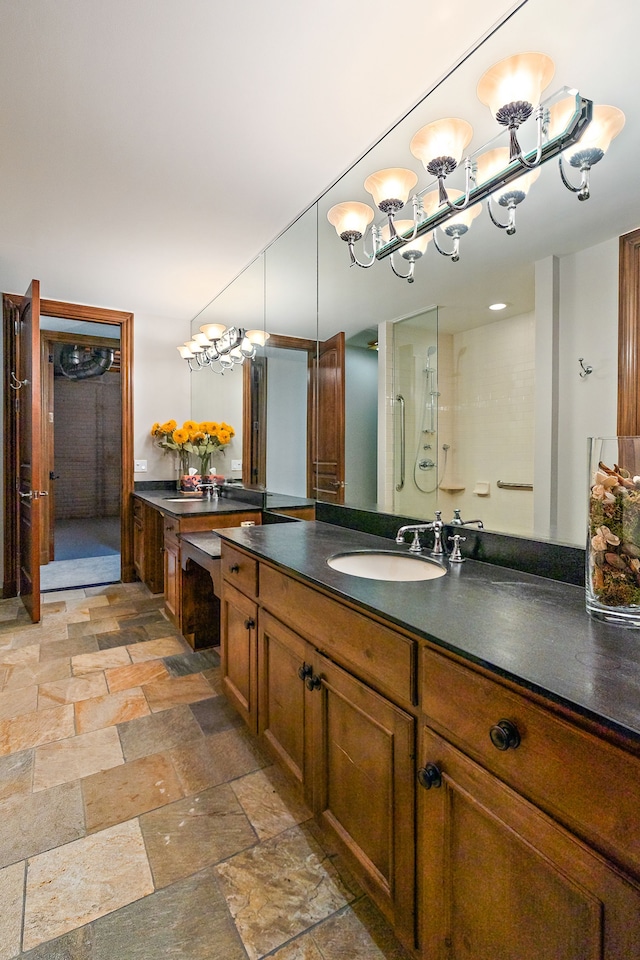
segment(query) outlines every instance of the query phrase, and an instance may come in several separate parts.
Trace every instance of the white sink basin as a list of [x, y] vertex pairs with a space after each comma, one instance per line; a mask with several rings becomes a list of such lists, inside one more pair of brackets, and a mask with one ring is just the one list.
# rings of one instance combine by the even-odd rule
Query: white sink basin
[[446, 569], [434, 561], [418, 556], [381, 551], [358, 551], [358, 552], [338, 554], [328, 559], [327, 564], [334, 570], [351, 575], [369, 579], [384, 581], [422, 581], [434, 579], [445, 575]]
[[170, 497], [164, 498], [165, 501], [170, 502], [180, 502], [184, 503], [193, 502], [200, 502], [205, 500], [205, 497], [197, 496], [183, 496], [179, 497]]

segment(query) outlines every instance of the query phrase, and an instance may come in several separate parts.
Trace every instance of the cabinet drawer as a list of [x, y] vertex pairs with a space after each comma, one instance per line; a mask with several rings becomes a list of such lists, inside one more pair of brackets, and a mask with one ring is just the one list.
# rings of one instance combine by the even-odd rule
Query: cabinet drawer
[[260, 587], [262, 604], [281, 620], [299, 632], [322, 652], [346, 666], [376, 689], [406, 704], [416, 704], [416, 642], [356, 612], [265, 565], [260, 566]]
[[258, 562], [244, 553], [223, 542], [221, 550], [221, 560], [222, 572], [224, 579], [248, 596], [256, 597], [258, 593]]
[[179, 520], [165, 516], [163, 526], [164, 538], [168, 537], [177, 541], [180, 530], [180, 524]]
[[[607, 742], [559, 717], [494, 681], [431, 650], [423, 649], [421, 653], [421, 704], [427, 723], [519, 792], [636, 875], [640, 877], [640, 833], [636, 824], [640, 805], [640, 760]], [[493, 745], [489, 731], [503, 720], [511, 721], [519, 732], [520, 744], [502, 751]]]

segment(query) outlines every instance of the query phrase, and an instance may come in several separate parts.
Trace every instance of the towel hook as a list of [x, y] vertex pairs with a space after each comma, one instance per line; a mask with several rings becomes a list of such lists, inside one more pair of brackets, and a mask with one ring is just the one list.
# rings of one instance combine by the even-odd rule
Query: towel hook
[[585, 378], [593, 372], [593, 368], [589, 363], [585, 366], [584, 362], [584, 358], [578, 358], [578, 361], [582, 369], [579, 375], [581, 378]]

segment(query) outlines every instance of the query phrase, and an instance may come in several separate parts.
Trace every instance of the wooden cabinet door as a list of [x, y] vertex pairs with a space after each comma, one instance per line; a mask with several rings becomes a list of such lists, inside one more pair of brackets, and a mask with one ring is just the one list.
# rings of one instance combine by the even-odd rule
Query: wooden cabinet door
[[222, 686], [225, 694], [241, 715], [252, 732], [257, 733], [257, 604], [237, 590], [224, 579], [223, 584], [221, 608], [221, 660]]
[[313, 647], [269, 614], [261, 610], [258, 638], [258, 675], [259, 679], [258, 700], [259, 732], [270, 749], [294, 778], [303, 791], [307, 801], [311, 803], [310, 774], [311, 733], [309, 719], [309, 698], [311, 694], [306, 684], [313, 673]]
[[133, 527], [133, 554], [134, 566], [136, 573], [140, 580], [144, 582], [145, 578], [144, 551], [144, 533], [142, 511], [142, 505], [134, 506]]
[[640, 889], [574, 836], [426, 727], [421, 742], [422, 780], [433, 779], [430, 789], [419, 787], [418, 806], [420, 921], [421, 955], [427, 960], [596, 960], [638, 960], [640, 956]]
[[165, 536], [164, 543], [164, 577], [165, 599], [165, 609], [173, 623], [180, 629], [181, 623], [181, 592], [180, 588], [181, 584], [180, 553], [179, 542], [172, 537]]
[[314, 741], [314, 812], [353, 867], [364, 887], [393, 925], [398, 936], [410, 947], [414, 941], [414, 885], [415, 719], [321, 655], [316, 653], [315, 671], [311, 681], [317, 687], [311, 695]]

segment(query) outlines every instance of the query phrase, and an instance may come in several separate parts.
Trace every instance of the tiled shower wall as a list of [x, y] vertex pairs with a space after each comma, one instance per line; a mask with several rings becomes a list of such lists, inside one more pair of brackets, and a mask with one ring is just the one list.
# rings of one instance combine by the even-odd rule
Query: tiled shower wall
[[439, 335], [438, 385], [440, 390], [438, 444], [441, 458], [443, 442], [450, 444], [445, 472], [440, 468], [441, 486], [438, 503], [446, 517], [451, 516], [453, 507], [461, 507], [463, 519], [480, 517], [488, 529], [530, 535], [533, 528], [533, 495], [531, 491], [497, 488], [497, 481], [533, 484], [535, 373], [535, 314], [531, 313], [451, 335]]
[[107, 373], [100, 377], [77, 381], [56, 378], [54, 389], [55, 451], [55, 519], [79, 519], [118, 516], [120, 507], [121, 443], [120, 373]]

